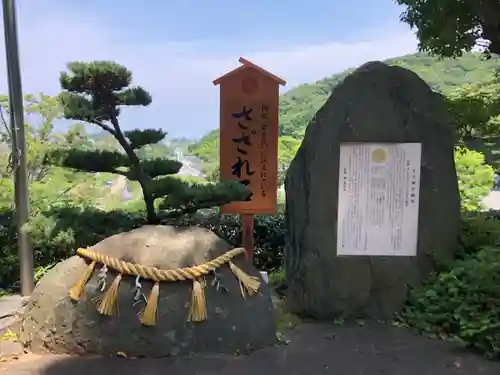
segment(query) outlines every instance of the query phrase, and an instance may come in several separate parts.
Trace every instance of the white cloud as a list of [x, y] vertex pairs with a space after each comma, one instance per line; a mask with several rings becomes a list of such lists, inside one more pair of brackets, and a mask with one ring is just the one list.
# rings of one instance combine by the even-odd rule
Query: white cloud
[[[175, 136], [185, 135], [196, 136], [216, 127], [218, 114], [217, 103], [218, 90], [212, 86], [212, 81], [220, 75], [238, 66], [238, 59], [241, 55], [289, 81], [287, 87], [313, 81], [367, 61], [397, 56], [415, 51], [417, 43], [411, 31], [403, 25], [386, 27], [367, 33], [367, 38], [347, 43], [333, 42], [314, 45], [290, 45], [290, 40], [284, 47], [263, 45], [261, 51], [254, 51], [247, 55], [236, 46], [224, 46], [223, 50], [202, 48], [196, 43], [177, 43], [167, 40], [149, 42], [130, 38], [124, 30], [113, 30], [100, 23], [97, 18], [82, 14], [54, 10], [42, 0], [35, 9], [28, 8], [33, 2], [28, 5], [22, 1], [18, 16], [23, 84], [24, 92], [43, 92], [54, 95], [58, 90], [58, 76], [68, 61], [102, 59], [114, 60], [130, 68], [134, 74], [134, 81], [151, 91], [154, 101], [150, 108], [134, 111], [127, 117], [126, 126], [161, 126], [165, 121], [165, 127]], [[0, 75], [0, 92], [7, 92], [6, 73]], [[0, 48], [0, 72], [5, 72], [5, 50]], [[193, 107], [199, 113], [204, 113], [203, 118], [186, 119], [186, 113], [193, 113]]]

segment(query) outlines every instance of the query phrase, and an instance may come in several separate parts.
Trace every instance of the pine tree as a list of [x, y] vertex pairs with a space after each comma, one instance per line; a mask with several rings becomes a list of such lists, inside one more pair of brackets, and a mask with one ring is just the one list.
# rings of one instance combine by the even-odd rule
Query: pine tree
[[[141, 159], [137, 152], [143, 147], [161, 142], [167, 134], [161, 129], [151, 129], [123, 131], [119, 123], [120, 109], [124, 106], [148, 106], [152, 100], [151, 95], [140, 86], [131, 86], [132, 74], [128, 69], [114, 62], [108, 61], [94, 61], [92, 62], [71, 62], [67, 66], [69, 72], [62, 72], [60, 76], [62, 91], [59, 97], [64, 111], [64, 117], [96, 125], [110, 134], [117, 140], [123, 151], [93, 150], [78, 148], [57, 148], [46, 157], [46, 163], [89, 172], [106, 172], [126, 176], [128, 180], [138, 182], [141, 187], [146, 207], [148, 224], [158, 223], [163, 216], [176, 217], [193, 213], [200, 209], [222, 205], [230, 202], [249, 199], [251, 194], [247, 187], [235, 181], [230, 181], [214, 184], [196, 184], [185, 182], [170, 175], [178, 173], [183, 164], [178, 161], [161, 158]], [[159, 204], [154, 204], [157, 199]]]

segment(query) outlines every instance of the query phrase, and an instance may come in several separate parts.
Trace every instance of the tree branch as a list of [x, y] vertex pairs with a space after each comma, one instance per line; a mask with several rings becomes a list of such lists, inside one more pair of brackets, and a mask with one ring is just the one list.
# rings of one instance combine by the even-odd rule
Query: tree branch
[[147, 215], [147, 220], [149, 224], [154, 224], [158, 222], [158, 217], [154, 205], [154, 198], [149, 189], [148, 184], [150, 178], [144, 174], [144, 171], [142, 170], [140, 160], [132, 146], [127, 140], [120, 128], [114, 108], [110, 108], [111, 117], [110, 119], [115, 131], [114, 135], [128, 156], [132, 165], [133, 173], [137, 174], [137, 180], [141, 186], [146, 207]]
[[113, 109], [111, 109], [111, 118], [110, 120], [114, 128], [114, 130], [110, 128], [110, 129], [115, 137], [126, 153], [129, 157], [131, 161], [136, 167], [139, 165], [140, 161], [138, 157], [134, 151], [132, 147], [126, 139], [119, 125], [117, 117]]
[[100, 121], [96, 120], [93, 120], [93, 123], [100, 127], [104, 130], [110, 133], [114, 136], [116, 137], [116, 133], [117, 134], [115, 130], [109, 126], [105, 124]]

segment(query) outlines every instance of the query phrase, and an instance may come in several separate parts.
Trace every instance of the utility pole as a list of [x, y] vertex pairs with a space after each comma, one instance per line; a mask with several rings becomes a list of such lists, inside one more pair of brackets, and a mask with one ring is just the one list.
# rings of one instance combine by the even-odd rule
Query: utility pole
[[15, 209], [18, 234], [18, 247], [20, 262], [20, 270], [21, 292], [22, 296], [29, 296], [34, 288], [34, 266], [33, 253], [31, 249], [29, 238], [24, 226], [28, 222], [29, 216], [28, 183], [27, 171], [23, 100], [18, 44], [15, 0], [3, 0], [3, 12], [6, 53], [9, 93], [9, 100], [12, 152], [12, 165], [15, 193]]

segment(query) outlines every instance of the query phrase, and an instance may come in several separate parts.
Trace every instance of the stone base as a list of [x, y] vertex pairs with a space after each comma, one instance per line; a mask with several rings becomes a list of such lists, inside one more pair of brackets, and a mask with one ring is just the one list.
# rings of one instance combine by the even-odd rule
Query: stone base
[[[38, 284], [28, 304], [20, 326], [19, 341], [32, 352], [37, 353], [116, 355], [120, 351], [131, 357], [151, 358], [200, 354], [239, 354], [274, 344], [276, 340], [275, 318], [269, 287], [262, 279], [259, 272], [241, 255], [233, 259], [235, 265], [247, 274], [259, 278], [261, 282], [258, 293], [253, 296], [242, 298], [239, 282], [226, 263], [217, 269], [217, 278], [225, 288], [217, 290], [212, 273], [205, 277], [205, 295], [207, 320], [199, 322], [188, 322], [193, 286], [193, 281], [161, 282], [157, 307], [156, 326], [142, 326], [138, 314], [145, 306], [144, 302], [134, 305], [135, 276], [123, 276], [118, 287], [117, 308], [112, 316], [103, 316], [97, 311], [95, 299], [104, 297], [98, 285], [98, 275], [101, 265], [97, 265], [78, 302], [71, 300], [68, 293], [85, 272], [87, 265], [84, 259], [76, 256], [57, 264]], [[210, 231], [200, 228], [177, 229], [173, 227], [155, 226], [146, 226], [136, 230], [111, 237], [92, 247], [94, 251], [131, 262], [167, 269], [173, 269], [202, 264], [233, 248]], [[142, 291], [147, 298], [152, 288], [151, 281], [141, 279]], [[109, 270], [106, 284], [108, 289], [116, 276], [116, 272]]]

